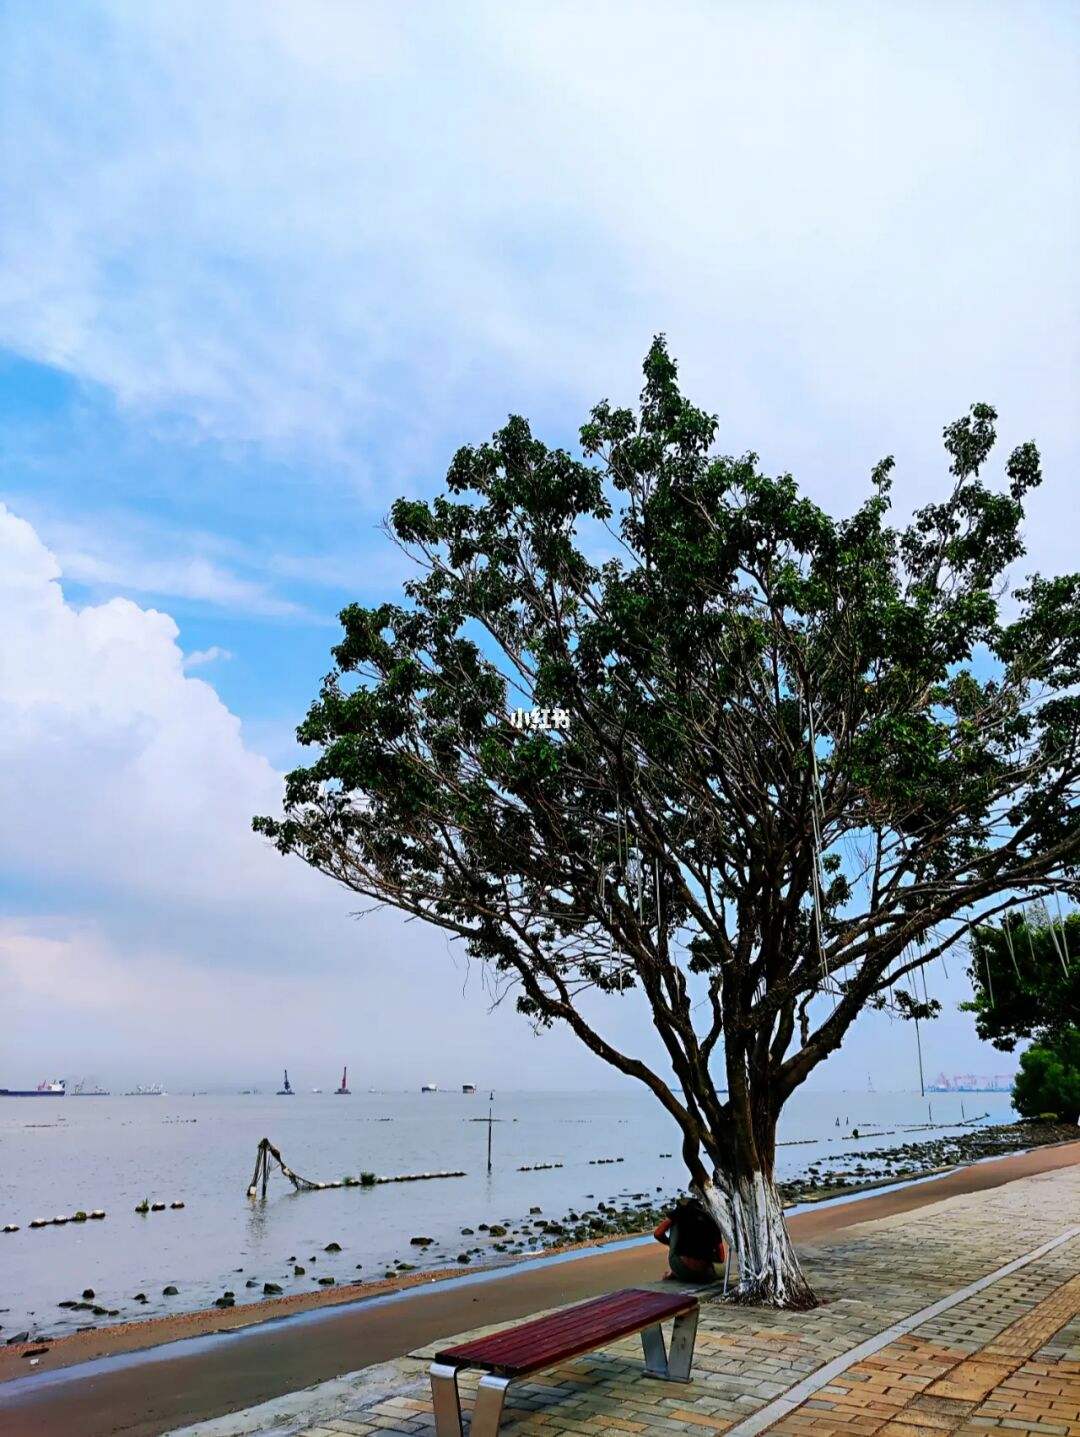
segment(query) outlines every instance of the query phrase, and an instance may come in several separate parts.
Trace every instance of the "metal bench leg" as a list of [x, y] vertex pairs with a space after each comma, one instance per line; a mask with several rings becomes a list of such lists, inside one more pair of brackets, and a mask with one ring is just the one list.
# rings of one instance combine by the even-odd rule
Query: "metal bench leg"
[[668, 1362], [670, 1380], [685, 1382], [691, 1381], [691, 1369], [694, 1351], [699, 1312], [696, 1307], [692, 1311], [678, 1315], [674, 1320]]
[[662, 1330], [658, 1323], [642, 1330], [640, 1335], [644, 1354], [646, 1375], [666, 1379], [669, 1375], [667, 1355]]
[[470, 1426], [470, 1437], [496, 1437], [500, 1424], [506, 1391], [511, 1379], [488, 1374], [481, 1378], [479, 1383]]
[[460, 1401], [457, 1383], [457, 1368], [434, 1362], [430, 1368], [430, 1376], [436, 1433], [436, 1437], [462, 1437]]

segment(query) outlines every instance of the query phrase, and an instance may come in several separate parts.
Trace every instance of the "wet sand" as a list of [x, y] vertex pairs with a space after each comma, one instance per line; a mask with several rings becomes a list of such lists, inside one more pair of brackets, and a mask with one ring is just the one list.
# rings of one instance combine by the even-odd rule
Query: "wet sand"
[[[52, 1343], [31, 1373], [18, 1348], [0, 1354], [0, 1383], [23, 1379], [0, 1389], [0, 1437], [156, 1437], [171, 1429], [248, 1406], [407, 1353], [440, 1337], [484, 1324], [515, 1321], [541, 1309], [590, 1297], [617, 1287], [656, 1281], [665, 1269], [663, 1252], [649, 1244], [600, 1248], [590, 1242], [587, 1255], [572, 1261], [538, 1260], [527, 1270], [514, 1269], [469, 1282], [447, 1282], [432, 1274], [282, 1298], [229, 1310], [210, 1310], [75, 1334]], [[826, 1242], [851, 1225], [907, 1211], [957, 1195], [985, 1190], [1019, 1178], [1080, 1163], [1080, 1140], [977, 1164], [922, 1183], [795, 1213], [789, 1220], [793, 1237], [802, 1246]], [[390, 1302], [363, 1300], [398, 1291]]]

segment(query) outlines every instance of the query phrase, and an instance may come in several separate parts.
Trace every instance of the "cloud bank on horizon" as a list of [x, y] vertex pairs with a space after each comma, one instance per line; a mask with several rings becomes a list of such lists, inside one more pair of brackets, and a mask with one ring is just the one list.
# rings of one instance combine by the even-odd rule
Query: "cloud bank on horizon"
[[[692, 395], [720, 413], [722, 447], [791, 471], [832, 508], [854, 505], [875, 460], [897, 453], [896, 503], [911, 508], [941, 483], [940, 426], [981, 398], [1000, 407], [1003, 449], [1034, 435], [1048, 476], [1030, 509], [1031, 566], [1065, 568], [1073, 557], [1065, 506], [1077, 459], [1076, 12], [1066, 4], [863, 7], [842, 4], [350, 5], [337, 0], [154, 7], [113, 0], [72, 7], [13, 0], [0, 21], [0, 124], [6, 137], [0, 211], [0, 516], [3, 794], [7, 811], [0, 998], [19, 1016], [21, 1076], [34, 1077], [51, 1032], [84, 1064], [119, 1049], [231, 1075], [259, 1060], [242, 1014], [252, 1011], [276, 1045], [343, 1046], [375, 991], [427, 1041], [441, 1012], [453, 1010], [462, 1053], [497, 1034], [498, 1066], [540, 1084], [555, 1060], [570, 1082], [606, 1079], [568, 1043], [547, 1037], [522, 1061], [518, 1019], [486, 1009], [436, 937], [382, 918], [373, 944], [348, 920], [349, 900], [265, 852], [247, 830], [249, 815], [276, 805], [293, 729], [328, 662], [333, 612], [349, 599], [396, 591], [401, 569], [375, 525], [396, 493], [431, 491], [456, 444], [482, 437], [515, 409], [565, 443], [596, 398], [632, 399], [650, 335], [665, 330]], [[859, 1073], [910, 1041], [870, 1018], [838, 1065]], [[937, 1040], [959, 1067], [1000, 1064], [954, 1016]], [[395, 1062], [393, 1041], [371, 1033], [378, 1061]]]

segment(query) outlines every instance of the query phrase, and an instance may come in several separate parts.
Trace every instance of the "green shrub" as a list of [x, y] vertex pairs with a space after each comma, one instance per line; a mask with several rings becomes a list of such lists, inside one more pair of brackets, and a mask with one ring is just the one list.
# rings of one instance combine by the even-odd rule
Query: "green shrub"
[[1048, 1116], [1053, 1111], [1061, 1121], [1076, 1123], [1080, 1118], [1080, 1028], [1070, 1027], [1027, 1050], [1020, 1058], [1020, 1069], [1013, 1086], [1013, 1101], [1018, 1111], [1025, 1117]]

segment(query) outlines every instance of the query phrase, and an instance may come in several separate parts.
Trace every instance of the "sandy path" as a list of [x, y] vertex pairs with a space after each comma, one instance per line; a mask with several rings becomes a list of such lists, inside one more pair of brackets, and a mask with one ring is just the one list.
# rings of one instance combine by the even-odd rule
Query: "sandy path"
[[[660, 1248], [646, 1245], [590, 1253], [578, 1260], [546, 1263], [469, 1285], [420, 1279], [404, 1296], [388, 1304], [357, 1301], [311, 1310], [299, 1321], [274, 1320], [312, 1307], [321, 1294], [306, 1294], [245, 1309], [228, 1312], [204, 1312], [73, 1335], [53, 1344], [32, 1374], [14, 1353], [0, 1353], [0, 1378], [23, 1378], [0, 1388], [0, 1437], [156, 1437], [169, 1429], [248, 1406], [362, 1367], [397, 1357], [440, 1337], [487, 1323], [510, 1322], [547, 1307], [580, 1300], [617, 1287], [658, 1280], [666, 1266]], [[1080, 1141], [984, 1162], [917, 1185], [795, 1214], [790, 1221], [793, 1237], [802, 1245], [825, 1242], [848, 1226], [921, 1207], [948, 1197], [985, 1190], [1022, 1177], [1080, 1163]], [[113, 1360], [80, 1365], [99, 1357]]]

